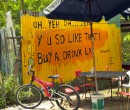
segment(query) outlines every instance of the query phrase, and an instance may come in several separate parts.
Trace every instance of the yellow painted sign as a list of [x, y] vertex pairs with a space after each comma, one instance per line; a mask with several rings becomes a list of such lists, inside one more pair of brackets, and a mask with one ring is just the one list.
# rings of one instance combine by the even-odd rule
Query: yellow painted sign
[[[23, 39], [22, 40], [22, 66], [24, 83], [28, 81], [28, 77], [26, 74], [29, 63], [32, 63], [34, 60], [36, 75], [42, 79], [48, 81], [48, 80], [47, 76], [55, 74], [59, 74], [62, 76], [63, 80], [67, 82], [73, 80], [75, 77], [75, 72], [78, 68], [82, 71], [90, 71], [93, 65], [92, 56], [92, 45], [90, 37], [90, 27], [89, 23], [85, 22], [81, 22], [58, 20], [51, 20], [41, 16], [33, 16], [26, 14], [25, 16], [24, 13], [21, 17], [21, 31]], [[106, 66], [109, 66], [109, 69], [112, 70], [121, 71], [120, 37], [120, 27], [119, 27], [114, 23], [112, 23], [108, 24], [108, 22], [102, 21], [99, 23], [93, 23], [94, 41], [94, 47], [96, 62], [96, 70], [106, 70]]]

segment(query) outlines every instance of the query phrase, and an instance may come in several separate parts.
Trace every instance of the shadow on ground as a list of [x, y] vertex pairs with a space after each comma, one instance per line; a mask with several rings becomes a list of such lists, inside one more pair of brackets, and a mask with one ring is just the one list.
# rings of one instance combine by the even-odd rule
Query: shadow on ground
[[[120, 108], [119, 110], [126, 110], [127, 100], [127, 98], [124, 98], [124, 103], [122, 107], [122, 103], [117, 99], [119, 99], [119, 95], [117, 98], [117, 94], [115, 94], [117, 90], [115, 90], [117, 89], [113, 90], [113, 97], [111, 101], [110, 95], [111, 95], [109, 91], [108, 93], [108, 90], [99, 91], [99, 93], [105, 94], [104, 95], [104, 110], [118, 110], [118, 107], [120, 107]], [[89, 94], [87, 94], [87, 97], [89, 98], [85, 99], [86, 98], [82, 95], [84, 94], [80, 94], [81, 100], [81, 105], [79, 109], [77, 110], [92, 110], [92, 105], [91, 100]], [[36, 108], [32, 110], [60, 110], [58, 106], [55, 104], [56, 105], [52, 108], [51, 108], [52, 106], [50, 102], [46, 100], [42, 100], [44, 101]], [[11, 106], [4, 109], [0, 109], [3, 110], [31, 110], [29, 109], [25, 109], [20, 106], [19, 106], [13, 105], [15, 106]], [[130, 110], [130, 104], [129, 106], [129, 110]]]

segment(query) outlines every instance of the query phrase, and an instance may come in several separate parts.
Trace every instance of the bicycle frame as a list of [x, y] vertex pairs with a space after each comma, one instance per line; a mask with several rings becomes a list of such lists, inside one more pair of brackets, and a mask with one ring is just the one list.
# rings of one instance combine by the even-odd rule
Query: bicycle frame
[[[53, 78], [52, 82], [46, 82], [40, 79], [34, 75], [35, 73], [36, 72], [31, 70], [29, 71], [33, 73], [31, 74], [32, 76], [31, 80], [31, 84], [34, 82], [38, 83], [43, 89], [46, 95], [49, 99], [51, 98], [51, 94], [49, 92], [48, 88], [54, 88], [54, 80]], [[57, 78], [59, 78], [60, 82], [60, 84], [62, 84], [62, 80], [60, 76], [58, 74]]]
[[[49, 86], [44, 82], [38, 78], [34, 76], [34, 81], [38, 83], [43, 89], [47, 97], [50, 98], [51, 94], [50, 96], [49, 92], [47, 88]], [[54, 87], [54, 84], [51, 85]]]
[[[32, 67], [35, 65], [31, 65], [29, 69], [28, 74], [31, 75], [31, 80], [30, 84], [26, 85], [23, 85], [19, 87], [16, 93], [16, 99], [18, 103], [19, 104], [23, 107], [29, 109], [27, 108], [31, 109], [37, 107], [42, 102], [43, 98], [44, 98], [42, 93], [37, 86], [33, 85], [33, 81], [34, 82], [40, 86], [43, 89], [46, 96], [49, 101], [50, 101], [52, 105], [51, 109], [55, 104], [53, 102], [54, 100], [59, 107], [59, 108], [64, 109], [68, 109], [68, 107], [72, 108], [73, 110], [77, 110], [79, 108], [80, 104], [80, 97], [78, 93], [72, 86], [65, 84], [62, 83], [62, 78], [58, 75], [53, 75], [48, 77], [48, 78], [52, 78], [52, 82], [46, 82], [35, 76], [35, 71], [32, 70]], [[55, 88], [55, 79], [59, 79], [60, 81], [59, 87], [57, 88]], [[74, 102], [76, 101], [77, 103]], [[75, 95], [75, 99], [74, 97]], [[24, 93], [26, 94], [23, 94]], [[74, 106], [71, 106], [72, 105]]]

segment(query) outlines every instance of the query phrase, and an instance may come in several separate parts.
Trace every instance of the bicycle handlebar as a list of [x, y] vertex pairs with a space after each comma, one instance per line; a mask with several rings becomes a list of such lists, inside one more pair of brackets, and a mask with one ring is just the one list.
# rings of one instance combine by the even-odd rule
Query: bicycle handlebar
[[[54, 79], [59, 78], [60, 82], [61, 85], [63, 83], [62, 79], [60, 75], [52, 75], [54, 76], [50, 76], [47, 78], [52, 78], [54, 82]], [[30, 74], [34, 75], [35, 70], [34, 72], [32, 69], [34, 66], [34, 64], [29, 66], [27, 74], [29, 74], [30, 76]]]

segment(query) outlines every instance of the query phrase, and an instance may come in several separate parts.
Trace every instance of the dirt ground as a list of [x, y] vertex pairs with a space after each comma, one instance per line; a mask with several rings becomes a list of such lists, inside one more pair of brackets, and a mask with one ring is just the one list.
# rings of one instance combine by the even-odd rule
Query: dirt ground
[[[120, 106], [119, 105], [119, 101], [117, 100], [118, 98], [116, 94], [115, 95], [115, 91], [118, 89], [114, 89], [116, 90], [113, 90], [113, 97], [111, 101], [111, 98], [107, 98], [111, 95], [109, 91], [108, 93], [108, 90], [99, 91], [99, 93], [105, 94], [104, 95], [104, 110], [118, 110], [118, 107], [119, 107], [120, 107], [120, 108], [119, 110], [126, 110], [126, 106], [127, 102], [126, 98], [124, 99], [124, 103], [123, 107], [121, 102], [120, 105]], [[36, 108], [32, 110], [60, 110], [58, 106], [55, 104], [56, 105], [52, 108], [51, 108], [52, 106], [50, 102], [46, 100], [42, 100], [44, 101]], [[77, 110], [92, 110], [92, 104], [90, 98], [85, 99], [83, 96], [82, 98], [82, 94], [80, 94], [81, 100], [81, 105], [79, 109]], [[4, 109], [1, 110], [28, 110], [26, 109], [25, 109], [20, 106], [13, 105], [13, 106], [8, 107]], [[87, 94], [87, 97], [89, 97], [89, 94]], [[130, 110], [130, 104], [129, 106], [129, 110]]]

